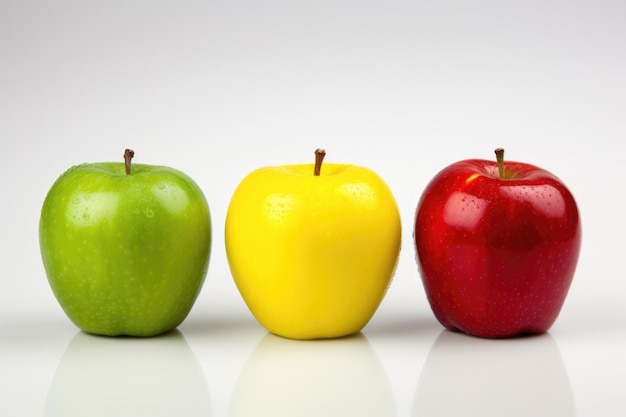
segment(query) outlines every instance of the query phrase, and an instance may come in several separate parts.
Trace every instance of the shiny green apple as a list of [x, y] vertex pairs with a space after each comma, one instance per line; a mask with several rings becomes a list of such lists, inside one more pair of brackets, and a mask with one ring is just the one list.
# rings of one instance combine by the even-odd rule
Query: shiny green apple
[[168, 167], [129, 163], [134, 152], [127, 150], [125, 154], [126, 163], [91, 163], [74, 166], [61, 175], [49, 190], [42, 207], [39, 228], [40, 247], [43, 263], [52, 291], [68, 317], [81, 329], [90, 333], [105, 335], [154, 336], [174, 329], [186, 318], [200, 292], [208, 268], [211, 244], [211, 222], [208, 204], [199, 186], [188, 175]]

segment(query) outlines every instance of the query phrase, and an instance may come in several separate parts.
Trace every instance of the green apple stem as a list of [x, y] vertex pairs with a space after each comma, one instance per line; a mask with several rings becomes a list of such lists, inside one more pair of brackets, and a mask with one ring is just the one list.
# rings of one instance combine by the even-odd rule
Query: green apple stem
[[326, 153], [324, 149], [320, 148], [319, 148], [315, 150], [315, 161], [314, 172], [314, 176], [319, 176], [321, 171], [321, 166]]
[[496, 148], [495, 151], [498, 168], [499, 176], [500, 179], [504, 179], [505, 175], [504, 170], [504, 149], [502, 148]]
[[131, 161], [134, 156], [134, 151], [130, 149], [125, 149], [124, 156], [125, 165], [125, 169], [126, 175], [130, 175], [131, 173]]

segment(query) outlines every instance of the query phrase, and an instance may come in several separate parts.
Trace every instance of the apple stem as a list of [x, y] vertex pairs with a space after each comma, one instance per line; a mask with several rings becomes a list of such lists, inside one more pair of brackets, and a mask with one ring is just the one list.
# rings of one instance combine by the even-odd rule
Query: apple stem
[[498, 168], [499, 176], [500, 179], [504, 179], [505, 174], [504, 171], [504, 148], [496, 148], [495, 151]]
[[131, 173], [131, 161], [134, 156], [134, 151], [130, 149], [125, 149], [124, 156], [125, 165], [125, 169], [126, 175], [130, 175]]
[[324, 149], [320, 148], [319, 148], [315, 150], [315, 161], [314, 172], [314, 176], [318, 176], [320, 175], [322, 162], [324, 158], [326, 153]]

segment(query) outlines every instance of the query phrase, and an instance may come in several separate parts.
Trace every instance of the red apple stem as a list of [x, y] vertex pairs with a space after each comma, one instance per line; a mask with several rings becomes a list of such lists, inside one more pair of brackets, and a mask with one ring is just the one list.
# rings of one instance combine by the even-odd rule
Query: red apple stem
[[125, 165], [125, 169], [126, 175], [130, 175], [131, 173], [131, 161], [134, 156], [134, 151], [130, 149], [125, 149], [124, 156]]
[[321, 171], [321, 166], [326, 153], [324, 149], [320, 148], [319, 148], [315, 150], [315, 161], [314, 172], [314, 176], [319, 176]]
[[499, 176], [500, 179], [504, 179], [505, 175], [504, 170], [504, 148], [496, 148], [495, 151], [498, 168]]

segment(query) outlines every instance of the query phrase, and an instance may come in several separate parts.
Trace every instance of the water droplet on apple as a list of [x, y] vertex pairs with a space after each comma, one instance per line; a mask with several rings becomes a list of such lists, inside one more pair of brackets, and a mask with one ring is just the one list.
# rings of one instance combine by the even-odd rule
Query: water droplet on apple
[[155, 217], [154, 216], [154, 212], [151, 207], [147, 207], [144, 211], [145, 216], [149, 218]]

